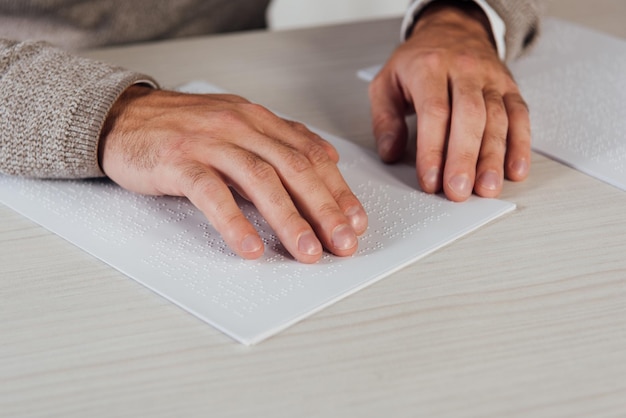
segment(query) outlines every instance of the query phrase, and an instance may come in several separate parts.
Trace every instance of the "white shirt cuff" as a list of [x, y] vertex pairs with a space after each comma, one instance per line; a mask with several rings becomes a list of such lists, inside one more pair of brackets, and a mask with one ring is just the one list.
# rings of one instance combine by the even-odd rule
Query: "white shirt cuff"
[[[495, 10], [484, 0], [469, 0], [477, 4], [485, 13], [490, 23], [493, 36], [496, 44], [496, 48], [500, 59], [504, 60], [506, 56], [506, 45], [505, 41], [506, 27], [503, 20]], [[408, 30], [413, 27], [416, 17], [426, 5], [436, 0], [415, 0], [412, 3], [406, 13], [401, 26], [401, 41], [407, 40]]]

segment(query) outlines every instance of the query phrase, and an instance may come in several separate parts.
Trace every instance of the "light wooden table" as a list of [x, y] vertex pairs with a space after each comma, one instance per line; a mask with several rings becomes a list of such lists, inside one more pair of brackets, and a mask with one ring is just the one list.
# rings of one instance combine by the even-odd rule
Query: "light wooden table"
[[[34, 416], [157, 416], [378, 417], [382, 416], [475, 417], [561, 416], [566, 417], [626, 416], [626, 193], [535, 154], [532, 173], [526, 183], [506, 184], [502, 198], [518, 203], [518, 210], [250, 349], [240, 345], [123, 275], [1, 205], [0, 209], [0, 417]], [[194, 79], [205, 79], [337, 135], [372, 146], [366, 86], [354, 76], [356, 69], [384, 60], [397, 39], [397, 19], [298, 31], [243, 34], [95, 51], [88, 55], [150, 73], [169, 87]], [[626, 1], [586, 1], [552, 1], [549, 13], [568, 17], [626, 37]], [[593, 17], [584, 7], [593, 3]]]

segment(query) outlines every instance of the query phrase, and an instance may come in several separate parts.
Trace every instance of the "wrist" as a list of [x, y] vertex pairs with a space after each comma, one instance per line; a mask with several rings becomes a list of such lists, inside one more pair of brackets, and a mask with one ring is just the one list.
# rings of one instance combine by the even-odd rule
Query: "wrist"
[[153, 87], [142, 84], [134, 84], [127, 88], [117, 99], [109, 111], [102, 127], [99, 138], [98, 147], [98, 160], [101, 170], [106, 174], [103, 163], [103, 159], [109, 137], [114, 132], [119, 129], [122, 120], [125, 118], [129, 108], [136, 100], [154, 91]]
[[484, 35], [495, 48], [496, 46], [495, 39], [492, 30], [491, 23], [482, 8], [472, 1], [454, 0], [438, 0], [430, 3], [424, 7], [415, 20], [415, 24], [410, 33], [410, 37], [417, 32], [423, 27], [429, 25], [452, 25]]

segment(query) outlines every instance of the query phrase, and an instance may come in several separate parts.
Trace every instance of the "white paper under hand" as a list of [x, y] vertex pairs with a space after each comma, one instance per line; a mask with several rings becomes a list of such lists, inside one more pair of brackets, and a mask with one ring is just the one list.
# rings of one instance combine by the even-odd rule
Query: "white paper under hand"
[[[85, 181], [42, 181], [0, 176], [0, 201], [89, 252], [244, 344], [256, 343], [332, 303], [382, 278], [514, 208], [513, 204], [496, 200], [473, 198], [462, 204], [453, 203], [439, 196], [428, 195], [418, 191], [413, 167], [405, 165], [382, 166], [377, 157], [347, 141], [319, 132], [336, 146], [341, 156], [340, 169], [369, 214], [369, 230], [361, 237], [357, 254], [353, 257], [341, 258], [326, 254], [318, 264], [306, 265], [294, 261], [286, 252], [269, 227], [252, 205], [240, 199], [241, 209], [259, 231], [266, 244], [266, 252], [260, 260], [251, 261], [243, 260], [229, 250], [218, 234], [199, 211], [184, 198], [143, 196], [125, 191], [107, 180]], [[216, 90], [211, 85], [196, 82], [183, 87], [184, 91], [209, 92]]]

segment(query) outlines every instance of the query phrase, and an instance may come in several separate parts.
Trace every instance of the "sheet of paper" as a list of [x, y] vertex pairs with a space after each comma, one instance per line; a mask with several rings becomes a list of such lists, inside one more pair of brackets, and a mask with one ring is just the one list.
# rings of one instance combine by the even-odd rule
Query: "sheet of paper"
[[626, 191], [626, 42], [582, 27], [555, 20], [548, 20], [542, 31], [543, 39], [531, 53], [513, 65], [512, 69], [530, 109], [533, 134], [533, 147], [537, 151], [576, 169]]
[[[266, 244], [266, 253], [260, 260], [246, 261], [233, 254], [201, 213], [184, 198], [143, 196], [125, 191], [107, 180], [71, 181], [46, 181], [0, 176], [0, 201], [90, 253], [246, 345], [256, 343], [332, 303], [380, 279], [513, 209], [513, 204], [497, 200], [473, 198], [462, 204], [453, 203], [439, 196], [428, 195], [418, 191], [413, 168], [409, 165], [383, 166], [377, 157], [350, 142], [319, 132], [336, 146], [341, 156], [340, 168], [369, 213], [370, 227], [360, 241], [360, 248], [355, 256], [342, 258], [326, 254], [319, 263], [312, 265], [299, 264], [290, 257], [252, 205], [240, 200], [241, 208], [260, 232]], [[186, 91], [207, 92], [215, 90], [205, 83], [194, 83], [184, 87]]]
[[[513, 63], [511, 69], [530, 108], [534, 150], [578, 170], [626, 191], [626, 42], [576, 25], [555, 19], [545, 19], [539, 44], [525, 57]], [[380, 64], [357, 71], [358, 77], [370, 82], [380, 69]]]

